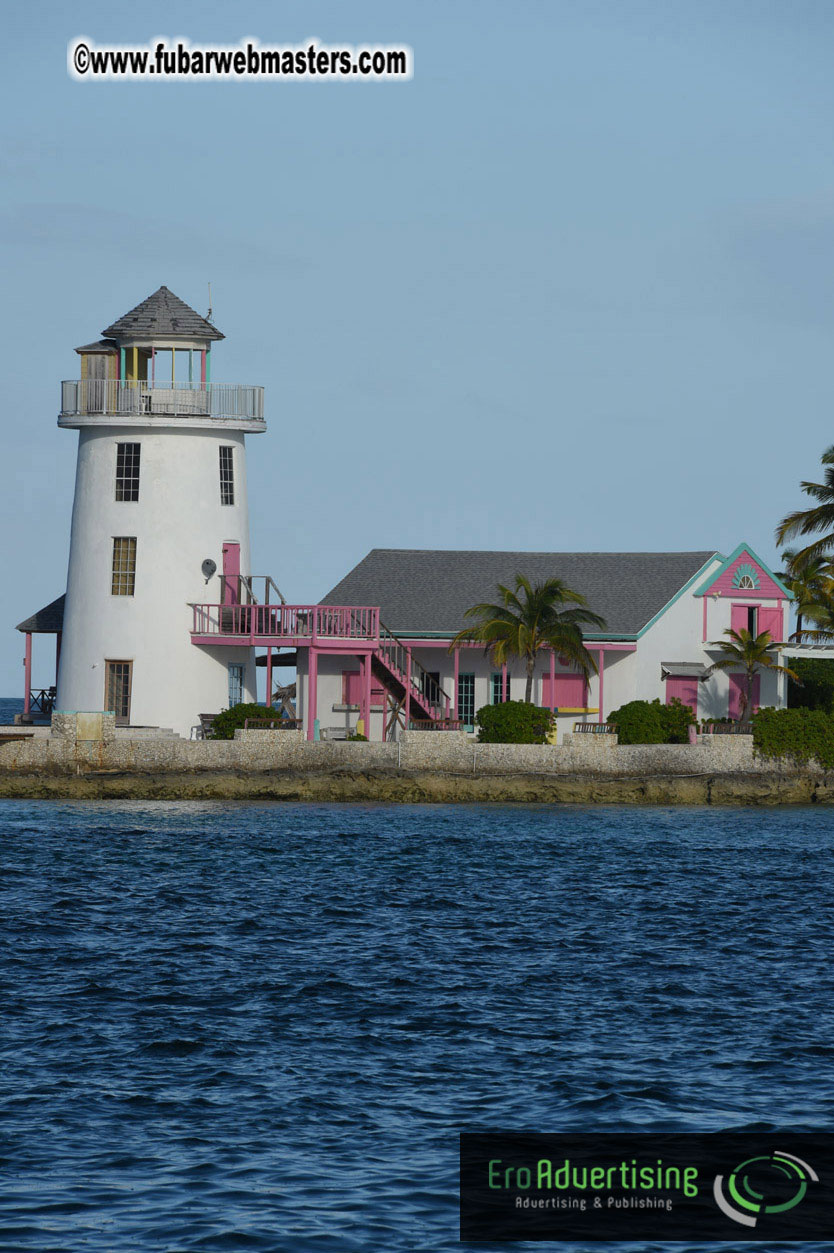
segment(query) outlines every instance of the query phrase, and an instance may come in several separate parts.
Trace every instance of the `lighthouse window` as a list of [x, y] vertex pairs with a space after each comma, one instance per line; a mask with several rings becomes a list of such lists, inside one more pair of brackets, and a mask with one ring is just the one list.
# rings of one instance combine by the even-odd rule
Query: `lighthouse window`
[[232, 446], [220, 446], [219, 453], [220, 488], [222, 505], [234, 505], [234, 481], [233, 450]]
[[113, 543], [112, 576], [111, 591], [113, 595], [133, 596], [135, 588], [136, 537], [115, 537]]
[[139, 501], [140, 443], [117, 443], [116, 491], [116, 501]]
[[125, 724], [129, 723], [132, 671], [132, 661], [106, 661], [106, 699], [105, 708], [115, 713], [117, 724]]

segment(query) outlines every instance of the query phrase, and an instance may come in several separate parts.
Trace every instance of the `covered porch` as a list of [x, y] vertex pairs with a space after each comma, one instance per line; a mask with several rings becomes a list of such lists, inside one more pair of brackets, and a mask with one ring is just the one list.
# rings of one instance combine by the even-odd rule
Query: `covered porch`
[[[16, 629], [24, 635], [24, 706], [22, 714], [18, 715], [23, 723], [46, 722], [50, 720], [54, 707], [60, 661], [65, 595], [62, 595], [19, 624]], [[54, 674], [51, 681], [41, 685], [33, 684], [33, 636], [51, 635], [55, 637], [54, 654]], [[49, 680], [50, 676], [41, 671], [39, 678]]]

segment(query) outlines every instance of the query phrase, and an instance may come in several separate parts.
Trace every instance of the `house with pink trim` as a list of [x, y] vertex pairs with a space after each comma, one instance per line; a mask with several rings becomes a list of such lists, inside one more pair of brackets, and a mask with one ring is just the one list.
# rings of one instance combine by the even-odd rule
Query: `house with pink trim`
[[[540, 656], [534, 680], [533, 701], [556, 711], [559, 734], [572, 729], [574, 721], [604, 721], [612, 711], [633, 699], [671, 701], [675, 696], [691, 706], [699, 718], [738, 717], [743, 685], [743, 675], [710, 668], [719, 655], [715, 645], [727, 628], [768, 631], [777, 643], [787, 639], [790, 592], [748, 543], [741, 543], [729, 556], [715, 551], [642, 553], [565, 553], [374, 549], [321, 600], [322, 610], [363, 604], [377, 607], [379, 628], [399, 650], [396, 676], [386, 662], [385, 648], [364, 654], [332, 650], [326, 643], [296, 650], [298, 708], [308, 732], [338, 735], [355, 731], [358, 721], [373, 739], [393, 738], [400, 728], [448, 717], [471, 729], [476, 711], [485, 704], [523, 698], [527, 673], [520, 661], [497, 670], [480, 645], [449, 650], [452, 638], [466, 625], [465, 610], [475, 603], [495, 600], [498, 584], [512, 585], [518, 572], [537, 582], [554, 575], [582, 594], [606, 622], [606, 631], [586, 633], [586, 641], [598, 670], [588, 681], [550, 650]], [[786, 705], [785, 676], [765, 672], [755, 678], [754, 705]]]

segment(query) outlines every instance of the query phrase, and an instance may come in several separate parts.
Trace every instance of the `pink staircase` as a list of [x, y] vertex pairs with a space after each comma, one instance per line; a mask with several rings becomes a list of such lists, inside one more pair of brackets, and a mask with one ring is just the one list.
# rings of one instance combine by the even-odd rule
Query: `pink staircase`
[[410, 650], [380, 622], [377, 646], [372, 653], [373, 672], [383, 683], [395, 704], [395, 712], [403, 708], [406, 728], [415, 719], [432, 722], [439, 722], [450, 719], [451, 699], [435, 679], [413, 657]]
[[[238, 576], [221, 576], [222, 603], [193, 603], [192, 643], [196, 645], [238, 645], [242, 647], [311, 647], [320, 655], [368, 655], [373, 673], [389, 695], [391, 706], [385, 717], [386, 739], [397, 722], [408, 728], [414, 721], [429, 723], [449, 722], [451, 710], [451, 697], [411, 654], [411, 650], [380, 622], [378, 606], [287, 605], [270, 576]], [[255, 592], [261, 579], [264, 585], [262, 598]], [[277, 593], [278, 601], [270, 603], [271, 592]]]

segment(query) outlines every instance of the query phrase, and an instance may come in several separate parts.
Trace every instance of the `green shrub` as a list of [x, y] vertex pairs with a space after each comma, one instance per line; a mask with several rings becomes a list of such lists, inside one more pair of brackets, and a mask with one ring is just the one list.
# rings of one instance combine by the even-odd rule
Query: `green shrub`
[[235, 730], [243, 727], [246, 719], [262, 719], [279, 716], [276, 710], [271, 711], [264, 706], [256, 703], [241, 703], [223, 711], [214, 718], [209, 739], [233, 740]]
[[505, 703], [484, 706], [477, 712], [475, 720], [479, 729], [478, 740], [482, 743], [545, 743], [553, 723], [553, 711], [520, 701], [510, 701]]
[[663, 743], [667, 738], [660, 714], [661, 707], [658, 699], [651, 703], [643, 700], [634, 700], [608, 715], [607, 721], [616, 726], [620, 744], [640, 744]]
[[769, 758], [785, 758], [800, 765], [816, 760], [825, 769], [834, 769], [834, 717], [822, 710], [797, 708], [793, 709], [779, 709], [767, 708], [759, 711], [752, 719], [754, 752], [759, 756]]
[[609, 715], [607, 722], [617, 725], [619, 744], [632, 744], [688, 743], [689, 728], [696, 720], [689, 706], [675, 698], [667, 705], [662, 704], [658, 698], [653, 701], [636, 700], [628, 703]]
[[682, 702], [677, 698], [673, 698], [668, 704], [661, 706], [661, 720], [667, 735], [667, 743], [689, 743], [689, 727], [696, 724], [696, 719], [690, 706]]
[[834, 712], [834, 660], [819, 658], [791, 658], [786, 663], [798, 676], [800, 683], [790, 678], [788, 684], [788, 708], [804, 708], [824, 711], [828, 713]]

